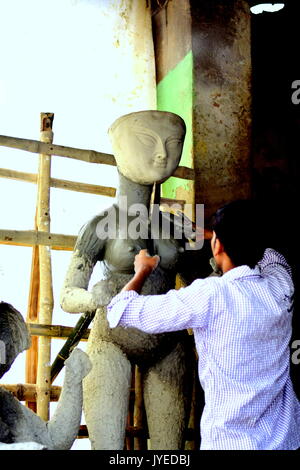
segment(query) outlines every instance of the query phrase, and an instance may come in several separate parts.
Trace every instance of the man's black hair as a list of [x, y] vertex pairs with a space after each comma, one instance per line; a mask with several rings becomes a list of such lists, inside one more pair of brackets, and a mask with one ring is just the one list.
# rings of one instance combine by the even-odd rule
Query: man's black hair
[[215, 231], [217, 237], [223, 245], [225, 251], [235, 266], [246, 265], [253, 269], [258, 261], [262, 258], [265, 248], [265, 231], [263, 227], [263, 218], [258, 205], [252, 201], [248, 200], [238, 200], [227, 204], [217, 210], [213, 217], [212, 229]]

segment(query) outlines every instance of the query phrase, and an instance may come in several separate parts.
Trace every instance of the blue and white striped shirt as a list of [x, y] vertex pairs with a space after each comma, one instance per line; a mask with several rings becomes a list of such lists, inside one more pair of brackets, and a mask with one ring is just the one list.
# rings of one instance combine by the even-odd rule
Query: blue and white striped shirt
[[199, 357], [199, 378], [205, 394], [205, 405], [201, 420], [201, 449], [252, 450], [292, 450], [300, 447], [300, 404], [294, 392], [290, 377], [290, 356], [289, 343], [291, 336], [292, 296], [294, 291], [290, 268], [283, 256], [271, 249], [267, 249], [262, 259], [253, 270], [245, 265], [234, 268], [219, 277], [211, 277], [195, 280], [190, 286], [161, 295], [142, 296], [133, 291], [122, 292], [113, 298], [108, 308], [108, 320], [111, 327], [119, 325], [137, 328], [149, 333], [158, 333], [192, 328]]

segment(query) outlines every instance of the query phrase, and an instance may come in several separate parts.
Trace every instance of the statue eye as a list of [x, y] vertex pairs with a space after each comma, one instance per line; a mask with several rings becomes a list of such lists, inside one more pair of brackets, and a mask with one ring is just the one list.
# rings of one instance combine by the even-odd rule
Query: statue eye
[[155, 145], [155, 139], [151, 136], [147, 134], [141, 133], [137, 133], [137, 139], [144, 145], [149, 147]]
[[182, 139], [174, 138], [169, 138], [166, 143], [167, 146], [176, 147], [174, 146], [182, 145]]

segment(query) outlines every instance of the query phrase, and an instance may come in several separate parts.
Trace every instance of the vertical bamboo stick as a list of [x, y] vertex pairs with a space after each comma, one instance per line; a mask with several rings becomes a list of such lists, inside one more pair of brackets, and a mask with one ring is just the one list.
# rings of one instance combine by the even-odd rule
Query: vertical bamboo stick
[[[133, 416], [133, 426], [139, 428], [143, 428], [143, 418], [144, 414], [143, 403], [143, 391], [142, 378], [142, 374], [138, 366], [136, 364], [135, 369], [135, 398]], [[134, 437], [134, 450], [145, 450], [147, 447], [147, 440], [142, 437]]]
[[[50, 383], [51, 337], [39, 337], [38, 354], [37, 387], [37, 412], [40, 417], [47, 421], [49, 417]], [[50, 247], [39, 245], [39, 252], [40, 274], [40, 301], [39, 324], [52, 324], [53, 298], [51, 256]], [[38, 230], [45, 232], [50, 232], [50, 189], [51, 167], [51, 155], [41, 154], [39, 158], [38, 187]], [[54, 117], [53, 113], [41, 113], [41, 126], [40, 141], [48, 143], [52, 143], [53, 139], [52, 125]]]
[[[134, 394], [130, 393], [127, 420], [126, 427], [131, 428], [132, 428], [133, 424], [133, 419], [134, 399]], [[125, 450], [129, 451], [134, 450], [134, 446], [133, 445], [134, 441], [132, 436], [130, 435], [126, 435], [125, 440]], [[136, 366], [132, 365], [131, 370], [132, 370], [131, 381], [131, 390], [135, 391], [135, 367]]]
[[[38, 246], [34, 246], [32, 253], [31, 278], [29, 295], [27, 316], [26, 319], [27, 323], [33, 323], [37, 322], [38, 318], [39, 292], [39, 253]], [[31, 336], [31, 347], [27, 350], [26, 354], [25, 377], [25, 383], [36, 384], [37, 376], [38, 347], [38, 336]], [[36, 402], [26, 401], [26, 406], [35, 412], [37, 411], [36, 406]], [[37, 216], [35, 219], [35, 229], [37, 229]]]

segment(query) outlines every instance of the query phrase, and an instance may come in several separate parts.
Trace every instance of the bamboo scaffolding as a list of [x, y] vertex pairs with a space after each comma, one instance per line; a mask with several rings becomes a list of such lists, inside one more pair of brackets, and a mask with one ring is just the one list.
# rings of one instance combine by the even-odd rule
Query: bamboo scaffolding
[[[35, 322], [38, 320], [39, 300], [39, 250], [38, 246], [34, 246], [32, 252], [31, 275], [29, 294], [27, 313], [26, 322]], [[33, 337], [31, 340], [31, 347], [26, 352], [25, 375], [25, 379], [26, 383], [36, 384], [37, 377], [38, 355], [38, 337]], [[37, 413], [36, 402], [27, 401], [26, 406]], [[37, 213], [36, 211], [35, 222], [35, 227], [37, 230]]]
[[114, 166], [116, 165], [115, 160], [113, 155], [95, 151], [94, 150], [80, 149], [58, 145], [48, 142], [33, 140], [0, 135], [0, 145], [11, 148], [22, 150], [33, 153], [43, 154], [66, 157], [90, 163], [94, 163], [105, 164]]
[[[41, 141], [32, 140], [0, 135], [0, 145], [3, 146], [22, 150], [34, 153], [46, 154], [65, 157], [87, 162], [92, 163], [104, 164], [116, 166], [116, 162], [113, 155], [99, 152], [92, 150], [80, 149], [51, 144], [53, 143], [45, 143]], [[195, 180], [195, 173], [193, 169], [183, 166], [179, 166], [175, 171], [172, 176], [179, 178], [191, 180]]]
[[[15, 398], [16, 398], [20, 401], [25, 401], [36, 402], [37, 396], [37, 388], [36, 384], [22, 383], [16, 384], [0, 384], [0, 388], [6, 389], [13, 394]], [[51, 385], [50, 390], [50, 402], [57, 402], [61, 396], [62, 386], [57, 386]], [[132, 389], [130, 393], [135, 393]]]
[[[31, 336], [47, 336], [52, 338], [61, 339], [66, 339], [74, 332], [75, 328], [71, 327], [64, 326], [58, 325], [43, 325], [35, 323], [27, 323]], [[91, 330], [87, 330], [82, 334], [81, 339], [82, 341], [86, 341], [88, 338]]]
[[[144, 410], [143, 391], [142, 374], [139, 367], [136, 364], [135, 369], [135, 397], [133, 415], [133, 426], [136, 428], [143, 428], [144, 420]], [[134, 450], [147, 450], [147, 443], [146, 439], [141, 436], [136, 436], [138, 437], [134, 437]]]
[[[62, 189], [91, 194], [95, 194], [110, 197], [115, 197], [116, 193], [116, 189], [112, 187], [101, 186], [71, 181], [52, 178], [50, 178], [50, 186], [54, 188]], [[15, 180], [37, 184], [38, 175], [36, 174], [21, 172], [13, 170], [0, 168], [0, 177]]]
[[74, 247], [77, 238], [76, 236], [68, 235], [57, 234], [33, 230], [25, 231], [14, 230], [0, 229], [0, 244], [4, 244], [18, 246], [30, 246], [41, 245], [48, 246], [55, 250], [61, 250], [72, 251]]
[[[38, 347], [37, 393], [37, 414], [47, 422], [49, 417], [50, 383], [51, 338], [47, 337], [40, 337]], [[40, 281], [40, 299], [39, 324], [52, 324], [53, 299], [51, 253], [50, 248], [43, 245], [39, 245]], [[50, 188], [51, 166], [51, 155], [40, 154], [39, 161], [38, 184], [38, 211], [37, 226], [39, 231], [49, 234], [50, 230]], [[53, 139], [52, 124], [54, 115], [50, 113], [41, 113], [41, 141], [51, 143]]]
[[[20, 401], [32, 402], [36, 402], [37, 394], [37, 389], [36, 384], [24, 383], [26, 384], [0, 384], [0, 388], [1, 387], [9, 391]], [[57, 402], [59, 399], [62, 387], [58, 386], [50, 386], [50, 401]]]

